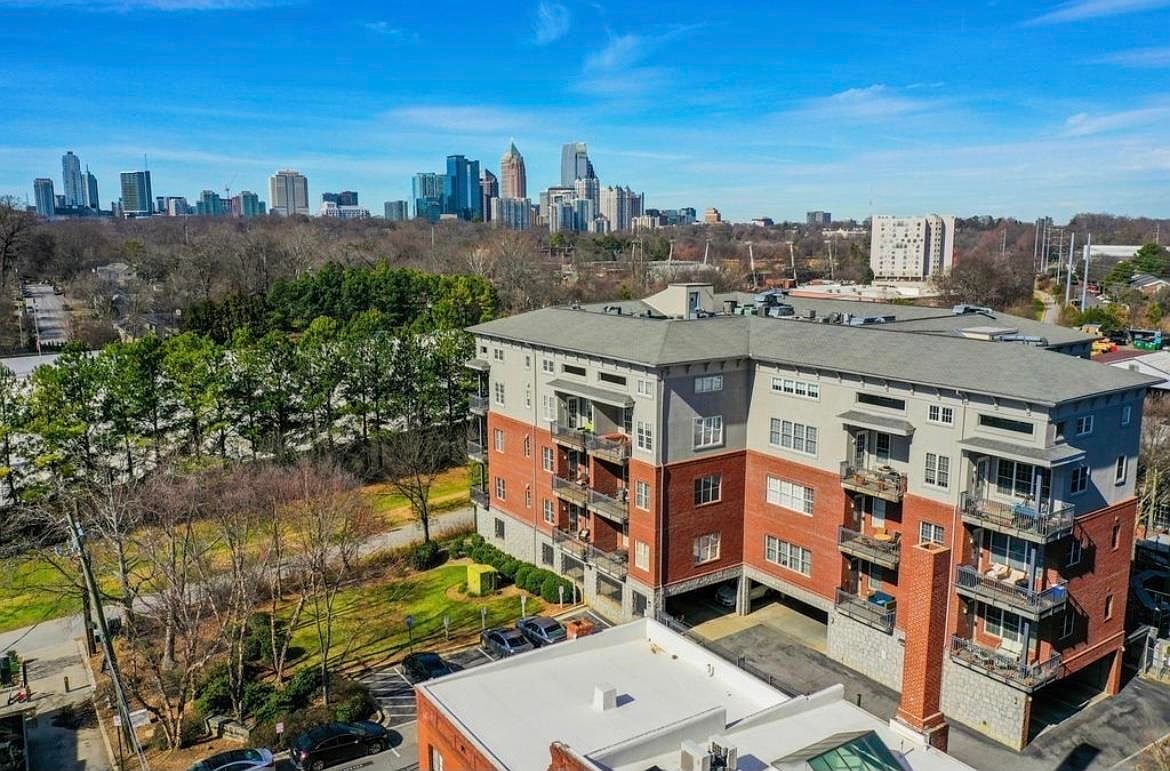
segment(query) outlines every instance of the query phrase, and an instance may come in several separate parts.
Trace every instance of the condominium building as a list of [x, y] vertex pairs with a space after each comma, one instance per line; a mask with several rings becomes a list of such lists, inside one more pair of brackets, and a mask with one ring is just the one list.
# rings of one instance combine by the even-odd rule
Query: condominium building
[[414, 203], [415, 218], [428, 220], [432, 222], [437, 222], [446, 210], [446, 175], [432, 172], [420, 172], [415, 175], [412, 181], [412, 195]]
[[832, 222], [832, 217], [831, 212], [816, 210], [807, 212], [806, 217], [806, 225], [829, 226]]
[[84, 176], [85, 198], [85, 206], [96, 211], [100, 209], [100, 199], [96, 177], [92, 174], [87, 166]]
[[703, 216], [703, 220], [705, 224], [717, 224], [722, 222], [722, 216], [718, 209], [714, 207], [706, 209]]
[[48, 218], [54, 216], [56, 209], [56, 197], [52, 179], [48, 178], [36, 178], [33, 183], [34, 187], [34, 200], [36, 212], [39, 216]]
[[85, 182], [82, 175], [80, 160], [71, 150], [62, 155], [62, 174], [64, 201], [66, 207], [74, 208], [86, 206], [86, 193]]
[[720, 584], [734, 585], [738, 612], [747, 613], [759, 586], [796, 601], [823, 625], [828, 655], [935, 711], [918, 710], [926, 734], [946, 715], [1017, 749], [1029, 740], [1032, 715], [1060, 701], [1058, 681], [1113, 694], [1118, 689], [1135, 509], [1134, 487], [1143, 399], [1151, 378], [1087, 360], [1090, 338], [1078, 332], [966, 306], [943, 310], [738, 294], [719, 296], [707, 284], [678, 284], [642, 301], [543, 309], [473, 326], [479, 389], [471, 400], [471, 457], [479, 533], [503, 550], [572, 578], [592, 605], [616, 619], [668, 612], [680, 596]]
[[600, 200], [599, 213], [608, 220], [613, 231], [619, 232], [630, 230], [632, 226], [634, 218], [642, 215], [644, 207], [644, 194], [636, 194], [628, 187], [611, 186], [600, 189]]
[[121, 205], [124, 216], [130, 217], [151, 216], [154, 206], [154, 200], [151, 187], [151, 174], [149, 170], [139, 171], [121, 172], [120, 176], [121, 188]]
[[905, 217], [881, 215], [872, 216], [870, 266], [876, 280], [898, 280], [923, 281], [948, 274], [953, 263], [955, 216], [930, 214], [919, 217]]
[[296, 170], [280, 170], [270, 177], [269, 188], [270, 213], [282, 216], [290, 216], [298, 214], [307, 216], [310, 214], [307, 178]]
[[403, 200], [395, 200], [384, 202], [384, 215], [387, 220], [392, 221], [403, 221], [409, 218], [409, 205], [407, 201]]
[[491, 202], [491, 219], [493, 226], [516, 230], [526, 230], [532, 227], [533, 217], [531, 202], [526, 198], [519, 199], [513, 198], [494, 198]]
[[500, 198], [523, 199], [527, 197], [526, 166], [523, 157], [515, 146], [514, 142], [510, 142], [508, 149], [501, 158], [500, 165]]

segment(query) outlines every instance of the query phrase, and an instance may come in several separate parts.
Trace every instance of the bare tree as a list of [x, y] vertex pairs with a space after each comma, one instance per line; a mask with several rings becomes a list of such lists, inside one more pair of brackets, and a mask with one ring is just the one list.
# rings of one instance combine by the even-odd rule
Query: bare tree
[[390, 487], [407, 499], [415, 517], [422, 527], [424, 542], [430, 542], [430, 490], [438, 476], [449, 467], [453, 453], [453, 443], [440, 427], [428, 427], [412, 431], [388, 433], [383, 440], [386, 453], [386, 471]]
[[23, 247], [31, 235], [36, 223], [35, 217], [23, 210], [18, 199], [8, 196], [0, 198], [0, 289], [7, 286], [9, 276], [16, 268]]

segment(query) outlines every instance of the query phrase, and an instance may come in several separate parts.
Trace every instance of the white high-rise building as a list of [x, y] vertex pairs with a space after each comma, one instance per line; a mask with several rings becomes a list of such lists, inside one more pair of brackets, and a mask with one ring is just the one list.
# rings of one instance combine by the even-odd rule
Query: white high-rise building
[[501, 227], [514, 230], [525, 230], [531, 228], [533, 219], [531, 201], [526, 198], [496, 198], [491, 199], [490, 205], [491, 211], [491, 224], [496, 227]]
[[64, 200], [66, 207], [84, 207], [87, 203], [86, 191], [82, 175], [80, 160], [71, 150], [62, 155], [62, 172]]
[[876, 280], [926, 281], [949, 273], [953, 263], [955, 219], [953, 215], [930, 214], [916, 217], [904, 217], [889, 215], [876, 215], [872, 217], [870, 266]]
[[291, 216], [295, 214], [309, 215], [309, 201], [306, 177], [296, 170], [279, 170], [270, 179], [270, 202], [269, 211], [274, 214], [285, 216]]
[[629, 230], [632, 226], [633, 218], [642, 215], [644, 207], [644, 194], [636, 194], [628, 187], [615, 187], [611, 186], [600, 189], [600, 214], [608, 220], [611, 231], [620, 232]]

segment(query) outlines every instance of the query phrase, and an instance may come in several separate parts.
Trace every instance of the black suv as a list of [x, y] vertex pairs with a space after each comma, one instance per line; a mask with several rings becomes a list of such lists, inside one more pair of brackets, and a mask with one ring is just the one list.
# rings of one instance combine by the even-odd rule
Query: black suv
[[366, 720], [352, 723], [331, 723], [315, 727], [297, 737], [291, 745], [291, 759], [295, 767], [303, 771], [320, 771], [328, 766], [383, 751], [389, 746], [389, 731], [381, 725]]
[[412, 683], [417, 683], [452, 673], [454, 669], [435, 652], [420, 652], [407, 655], [401, 664], [405, 678]]
[[534, 616], [525, 618], [517, 622], [516, 627], [532, 644], [538, 647], [549, 645], [565, 640], [568, 636], [565, 628], [558, 620], [545, 616]]

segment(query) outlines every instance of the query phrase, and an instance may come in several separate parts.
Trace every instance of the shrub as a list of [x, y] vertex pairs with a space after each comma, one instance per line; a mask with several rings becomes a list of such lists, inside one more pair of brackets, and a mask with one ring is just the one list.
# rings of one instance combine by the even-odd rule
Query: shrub
[[487, 564], [487, 546], [482, 544], [473, 548], [470, 553], [471, 558], [475, 563], [482, 564]]
[[[251, 615], [248, 620], [248, 628], [243, 642], [244, 648], [244, 660], [250, 662], [259, 662], [270, 666], [275, 658], [272, 644], [273, 640], [271, 624], [271, 614], [259, 612]], [[289, 634], [286, 623], [278, 621], [276, 625], [276, 641], [278, 647], [282, 647]]]
[[480, 533], [474, 533], [469, 536], [470, 548], [473, 549], [485, 543], [485, 539]]
[[518, 587], [523, 589], [526, 585], [526, 579], [531, 572], [536, 569], [535, 567], [526, 563], [521, 563], [517, 569], [513, 578], [513, 582]]
[[547, 602], [552, 603], [556, 603], [560, 602], [560, 587], [564, 587], [564, 596], [567, 601], [571, 601], [573, 594], [573, 587], [572, 583], [568, 581], [550, 573], [545, 579], [541, 586], [540, 593], [541, 597]]
[[506, 577], [509, 581], [513, 580], [519, 568], [522, 563], [514, 558], [509, 558], [502, 561], [499, 572]]
[[274, 697], [279, 695], [275, 687], [267, 681], [253, 681], [245, 684], [242, 695], [241, 706], [244, 715], [252, 715]]
[[204, 718], [217, 714], [226, 714], [232, 711], [230, 674], [227, 664], [218, 664], [209, 668], [200, 682], [196, 685], [194, 702], [198, 714]]
[[285, 687], [284, 692], [288, 696], [293, 709], [298, 709], [306, 705], [315, 699], [321, 686], [321, 674], [318, 667], [309, 667], [297, 671], [289, 680]]
[[366, 687], [354, 681], [340, 677], [335, 677], [332, 695], [332, 704], [335, 719], [344, 722], [350, 722], [367, 719], [377, 711], [377, 704]]
[[540, 594], [542, 585], [547, 577], [552, 575], [549, 571], [539, 568], [535, 568], [526, 576], [526, 581], [522, 588], [532, 594]]
[[411, 565], [415, 570], [422, 571], [429, 569], [439, 563], [440, 551], [438, 544], [432, 541], [421, 543], [410, 555], [410, 561]]

